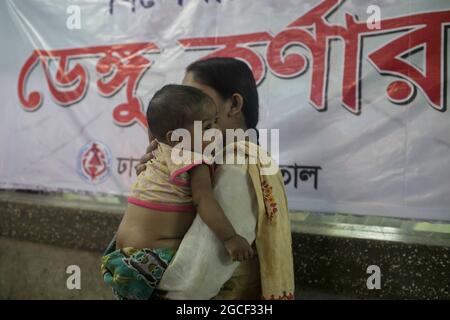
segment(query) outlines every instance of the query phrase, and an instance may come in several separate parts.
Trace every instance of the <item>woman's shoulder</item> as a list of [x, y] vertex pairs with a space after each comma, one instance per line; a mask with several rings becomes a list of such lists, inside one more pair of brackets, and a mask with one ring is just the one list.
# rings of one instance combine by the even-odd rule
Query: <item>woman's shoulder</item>
[[271, 175], [276, 175], [280, 171], [276, 161], [269, 153], [269, 152], [259, 145], [246, 140], [242, 140], [227, 145], [217, 154], [214, 160], [217, 164], [236, 165], [256, 165], [262, 174]]

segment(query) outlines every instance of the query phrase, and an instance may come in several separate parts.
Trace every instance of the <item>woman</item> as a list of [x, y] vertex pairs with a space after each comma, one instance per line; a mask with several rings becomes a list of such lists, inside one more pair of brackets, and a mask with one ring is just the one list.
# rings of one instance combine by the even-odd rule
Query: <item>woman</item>
[[[257, 299], [294, 299], [294, 285], [290, 222], [283, 182], [279, 169], [275, 175], [261, 175], [260, 163], [255, 164], [224, 164], [214, 174], [214, 192], [217, 200], [238, 233], [251, 239], [258, 255], [254, 258], [240, 263], [230, 261], [210, 230], [197, 216], [182, 241], [174, 258], [166, 269], [159, 286], [162, 295], [170, 299]], [[213, 58], [195, 62], [188, 67], [182, 84], [194, 87], [201, 90], [212, 98], [218, 107], [218, 123], [220, 127], [228, 129], [256, 129], [259, 113], [258, 93], [252, 72], [244, 62], [231, 58]], [[136, 170], [138, 174], [145, 169], [145, 163], [153, 157], [151, 153], [156, 144], [151, 143]], [[249, 157], [249, 143], [240, 140], [236, 145]]]
[[[246, 64], [238, 60], [230, 58], [213, 58], [195, 62], [187, 67], [185, 76], [182, 83], [199, 89], [212, 97], [219, 109], [218, 122], [222, 128], [246, 130], [250, 128], [256, 129], [259, 115], [259, 108], [257, 88], [251, 71]], [[272, 293], [265, 297], [261, 292], [260, 286], [260, 267], [258, 263], [258, 256], [251, 261], [241, 263], [229, 281], [224, 285], [217, 298], [254, 298], [258, 297], [271, 298]], [[243, 169], [225, 165], [223, 169], [229, 172], [223, 172], [221, 176], [216, 178], [216, 186], [219, 193], [221, 189], [218, 185], [222, 187], [222, 193], [227, 192], [233, 203], [237, 202], [241, 205], [255, 203], [253, 199], [255, 192], [248, 180], [248, 173]], [[239, 184], [232, 179], [242, 180], [241, 186], [247, 187], [248, 192], [236, 189], [229, 191], [225, 184], [235, 185]], [[139, 174], [145, 167], [145, 163], [151, 158], [151, 153], [147, 153], [135, 169]], [[292, 273], [292, 256], [283, 257], [283, 261], [287, 266], [284, 270]], [[256, 236], [256, 241], [263, 241], [265, 236], [260, 234]], [[256, 212], [247, 212], [250, 218], [257, 216]], [[280, 298], [283, 296], [274, 294], [274, 298]], [[225, 200], [226, 203], [220, 205], [225, 206], [230, 203]], [[288, 220], [288, 216], [279, 218]], [[294, 285], [293, 284], [287, 284], [287, 288]], [[286, 296], [292, 293], [287, 291]], [[149, 151], [154, 147], [150, 145]], [[191, 228], [196, 226], [195, 222]]]

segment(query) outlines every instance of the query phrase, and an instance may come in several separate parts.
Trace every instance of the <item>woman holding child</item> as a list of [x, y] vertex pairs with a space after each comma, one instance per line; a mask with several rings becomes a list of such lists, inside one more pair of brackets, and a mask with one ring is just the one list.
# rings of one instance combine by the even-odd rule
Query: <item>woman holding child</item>
[[286, 299], [294, 299], [294, 285], [290, 222], [283, 180], [278, 167], [271, 173], [263, 173], [268, 161], [261, 162], [260, 154], [266, 154], [259, 146], [247, 140], [235, 141], [225, 147], [223, 152], [244, 155], [247, 163], [216, 164], [213, 158], [196, 161], [195, 154], [204, 151], [210, 143], [204, 143], [199, 150], [191, 150], [184, 163], [175, 163], [173, 157], [177, 147], [172, 140], [172, 133], [181, 128], [192, 134], [195, 121], [201, 121], [202, 130], [224, 129], [256, 129], [259, 112], [258, 94], [252, 72], [245, 63], [231, 58], [213, 58], [195, 62], [188, 67], [181, 86], [169, 85], [157, 92], [150, 103], [146, 114], [152, 140], [147, 153], [136, 168], [138, 177], [132, 189], [127, 210], [117, 233], [117, 239], [108, 247], [102, 260], [102, 271], [105, 282], [111, 285], [117, 297], [121, 299]]

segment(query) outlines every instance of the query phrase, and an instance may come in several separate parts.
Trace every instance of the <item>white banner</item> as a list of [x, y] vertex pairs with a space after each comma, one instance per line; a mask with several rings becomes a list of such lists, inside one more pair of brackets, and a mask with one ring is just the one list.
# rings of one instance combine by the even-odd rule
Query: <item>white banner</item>
[[450, 24], [450, 2], [446, 0], [363, 1], [315, 0], [112, 0], [94, 1], [7, 0], [0, 2], [0, 95], [2, 103], [0, 109], [0, 188], [88, 191], [126, 195], [135, 177], [134, 167], [147, 146], [145, 109], [153, 93], [166, 83], [180, 83], [187, 65], [206, 56], [232, 56], [248, 62], [258, 83], [261, 105], [260, 128], [280, 128], [280, 159], [291, 209], [450, 220], [450, 113], [446, 110], [449, 37], [447, 31]]

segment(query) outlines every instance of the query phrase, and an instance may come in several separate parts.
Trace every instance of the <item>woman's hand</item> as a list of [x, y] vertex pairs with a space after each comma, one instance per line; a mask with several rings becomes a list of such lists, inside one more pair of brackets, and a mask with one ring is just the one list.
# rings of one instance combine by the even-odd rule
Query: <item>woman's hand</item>
[[156, 140], [152, 140], [148, 147], [147, 146], [146, 153], [140, 158], [140, 162], [135, 167], [137, 177], [141, 172], [142, 172], [146, 170], [146, 163], [150, 160], [154, 158], [154, 156], [153, 152], [157, 147], [157, 142]]

